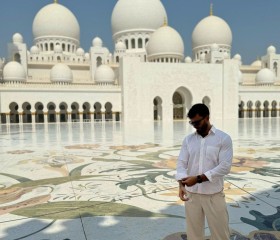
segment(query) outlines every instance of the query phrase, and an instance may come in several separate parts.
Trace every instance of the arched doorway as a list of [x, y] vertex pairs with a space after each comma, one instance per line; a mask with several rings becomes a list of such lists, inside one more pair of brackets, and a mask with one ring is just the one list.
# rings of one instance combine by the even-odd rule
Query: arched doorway
[[190, 91], [184, 87], [179, 87], [174, 93], [172, 98], [173, 106], [173, 119], [175, 120], [182, 119], [186, 119], [187, 116], [186, 115], [188, 111], [191, 107], [192, 103], [192, 99], [193, 99]]
[[263, 113], [263, 117], [269, 117], [269, 102], [267, 101], [265, 101], [263, 105], [264, 107]]
[[91, 117], [90, 116], [90, 104], [87, 102], [85, 102], [82, 107], [83, 107], [83, 121], [90, 121]]
[[242, 100], [239, 105], [239, 118], [244, 118], [244, 103]]
[[261, 103], [262, 102], [258, 101], [255, 103], [256, 111], [256, 117], [259, 118], [261, 117]]
[[274, 100], [272, 103], [271, 117], [277, 117], [277, 102]]
[[207, 96], [206, 96], [202, 99], [202, 103], [206, 105], [208, 107], [210, 114], [211, 112], [211, 103], [210, 105], [211, 101], [210, 98]]
[[44, 123], [44, 113], [43, 111], [44, 107], [42, 103], [41, 102], [37, 102], [35, 105], [35, 122], [38, 123]]
[[111, 121], [113, 120], [112, 107], [113, 107], [111, 103], [109, 102], [108, 101], [105, 105], [105, 120], [107, 121]]
[[50, 104], [49, 102], [47, 106], [48, 112], [48, 122], [51, 123], [56, 122], [56, 113], [55, 108], [56, 110], [56, 105], [54, 103], [50, 102]]
[[247, 104], [247, 116], [248, 118], [252, 118], [253, 116], [253, 102], [252, 101], [248, 101]]
[[30, 103], [26, 102], [25, 103], [24, 102], [22, 106], [23, 110], [23, 114], [22, 119], [23, 123], [32, 123], [32, 118], [31, 107]]
[[180, 93], [176, 92], [175, 92], [173, 96], [173, 119], [183, 119], [184, 117], [183, 100], [183, 99]]
[[71, 115], [72, 122], [75, 122], [80, 121], [79, 116], [79, 104], [76, 102], [75, 102], [71, 104], [71, 110], [72, 108]]
[[68, 106], [65, 102], [61, 102], [63, 103], [60, 103], [59, 107], [60, 111], [59, 116], [60, 114], [60, 122], [67, 122], [68, 120], [68, 114], [67, 112]]
[[161, 120], [162, 118], [162, 100], [161, 98], [157, 96], [158, 97], [155, 97], [153, 101], [154, 107], [154, 120]]
[[102, 116], [101, 107], [102, 107], [100, 103], [98, 102], [94, 104], [94, 120], [97, 121], [102, 121]]
[[18, 108], [18, 104], [16, 102], [12, 102], [9, 106], [10, 110], [10, 123], [19, 123], [19, 117]]

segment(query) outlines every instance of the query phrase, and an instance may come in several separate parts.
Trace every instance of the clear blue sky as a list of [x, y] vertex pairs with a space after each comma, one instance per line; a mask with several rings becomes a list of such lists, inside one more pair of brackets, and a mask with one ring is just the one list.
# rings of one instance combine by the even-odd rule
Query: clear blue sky
[[[269, 45], [274, 45], [279, 53], [280, 51], [280, 0], [212, 0], [214, 7], [214, 15], [221, 17], [228, 23], [231, 28], [233, 35], [232, 56], [238, 52], [242, 57], [243, 63], [249, 64], [257, 58], [266, 54], [266, 50]], [[80, 34], [81, 47], [88, 51], [91, 45], [93, 37], [98, 36], [102, 38], [105, 46], [112, 52], [113, 46], [111, 30], [111, 14], [117, 0], [59, 0], [59, 2], [70, 9], [76, 16], [80, 25], [81, 36]], [[7, 47], [7, 43], [10, 42], [14, 33], [18, 32], [22, 34], [29, 50], [32, 45], [33, 40], [32, 31], [32, 26], [33, 20], [37, 12], [44, 6], [54, 1], [52, 0], [1, 0], [0, 27], [0, 57], [6, 57]], [[209, 11], [211, 0], [162, 0], [168, 15], [169, 25], [177, 30], [181, 35], [184, 40], [185, 46], [185, 55], [191, 55], [191, 38], [192, 32], [197, 23], [203, 18], [209, 15]]]

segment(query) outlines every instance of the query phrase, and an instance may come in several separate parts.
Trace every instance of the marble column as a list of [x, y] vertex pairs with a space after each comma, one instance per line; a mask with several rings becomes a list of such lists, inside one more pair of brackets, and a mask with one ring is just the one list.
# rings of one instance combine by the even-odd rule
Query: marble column
[[31, 113], [32, 115], [32, 124], [36, 123], [36, 122], [35, 115], [36, 117], [35, 113]]
[[45, 124], [48, 123], [48, 112], [44, 112], [44, 122]]

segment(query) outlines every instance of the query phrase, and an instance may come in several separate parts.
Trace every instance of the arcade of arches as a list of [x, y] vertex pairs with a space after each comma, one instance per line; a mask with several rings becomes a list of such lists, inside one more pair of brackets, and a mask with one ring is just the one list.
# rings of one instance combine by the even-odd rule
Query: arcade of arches
[[30, 103], [26, 102], [22, 104], [22, 111], [19, 111], [19, 106], [15, 101], [9, 104], [10, 112], [8, 113], [1, 113], [1, 123], [42, 123], [65, 122], [77, 122], [82, 121], [86, 122], [93, 121], [121, 121], [121, 112], [113, 112], [113, 105], [109, 102], [106, 103], [103, 109], [101, 104], [98, 102], [92, 105], [87, 102], [83, 103], [82, 107], [82, 111], [79, 111], [80, 107], [78, 103], [74, 101], [69, 107], [65, 102], [61, 102], [57, 107], [54, 102], [49, 102], [45, 107], [43, 103], [38, 102], [32, 107]]
[[275, 100], [271, 102], [267, 101], [262, 102], [260, 101], [252, 102], [254, 101], [249, 101], [246, 103], [243, 101], [240, 102], [239, 107], [239, 118], [257, 118], [276, 117], [280, 117], [280, 111], [279, 107], [280, 103], [276, 103], [278, 102]]
[[[121, 112], [114, 112], [112, 103], [108, 102], [102, 107], [101, 103], [97, 102], [91, 105], [90, 103], [86, 102], [82, 104], [82, 111], [79, 111], [80, 107], [78, 103], [74, 101], [69, 107], [65, 102], [61, 102], [57, 107], [54, 102], [49, 102], [45, 107], [43, 103], [38, 102], [32, 107], [30, 103], [26, 102], [22, 104], [22, 109], [19, 111], [19, 106], [15, 101], [9, 104], [10, 113], [1, 113], [0, 123], [4, 124], [7, 123], [42, 123], [65, 122], [77, 122], [82, 121], [86, 122], [95, 121], [121, 121]], [[262, 102], [258, 101], [254, 102], [249, 100], [246, 104], [242, 100], [239, 105], [239, 118], [257, 118], [276, 117], [280, 117], [280, 111], [279, 107], [280, 103], [276, 101], [271, 102], [267, 101]], [[192, 103], [192, 97], [190, 92], [184, 88], [179, 88], [173, 95], [172, 99], [173, 105], [173, 119], [176, 120], [185, 119], [188, 111]], [[154, 120], [162, 120], [162, 106], [163, 100], [158, 96], [153, 99], [154, 113]], [[210, 98], [206, 96], [201, 101], [209, 107], [211, 107]]]

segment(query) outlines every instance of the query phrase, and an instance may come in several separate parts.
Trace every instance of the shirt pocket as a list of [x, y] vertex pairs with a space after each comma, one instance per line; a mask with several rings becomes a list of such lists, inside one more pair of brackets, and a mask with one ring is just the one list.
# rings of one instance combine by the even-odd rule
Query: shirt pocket
[[219, 160], [218, 162], [219, 154], [219, 149], [218, 147], [208, 146], [207, 145], [206, 154], [206, 159], [211, 162], [215, 164], [218, 164]]

